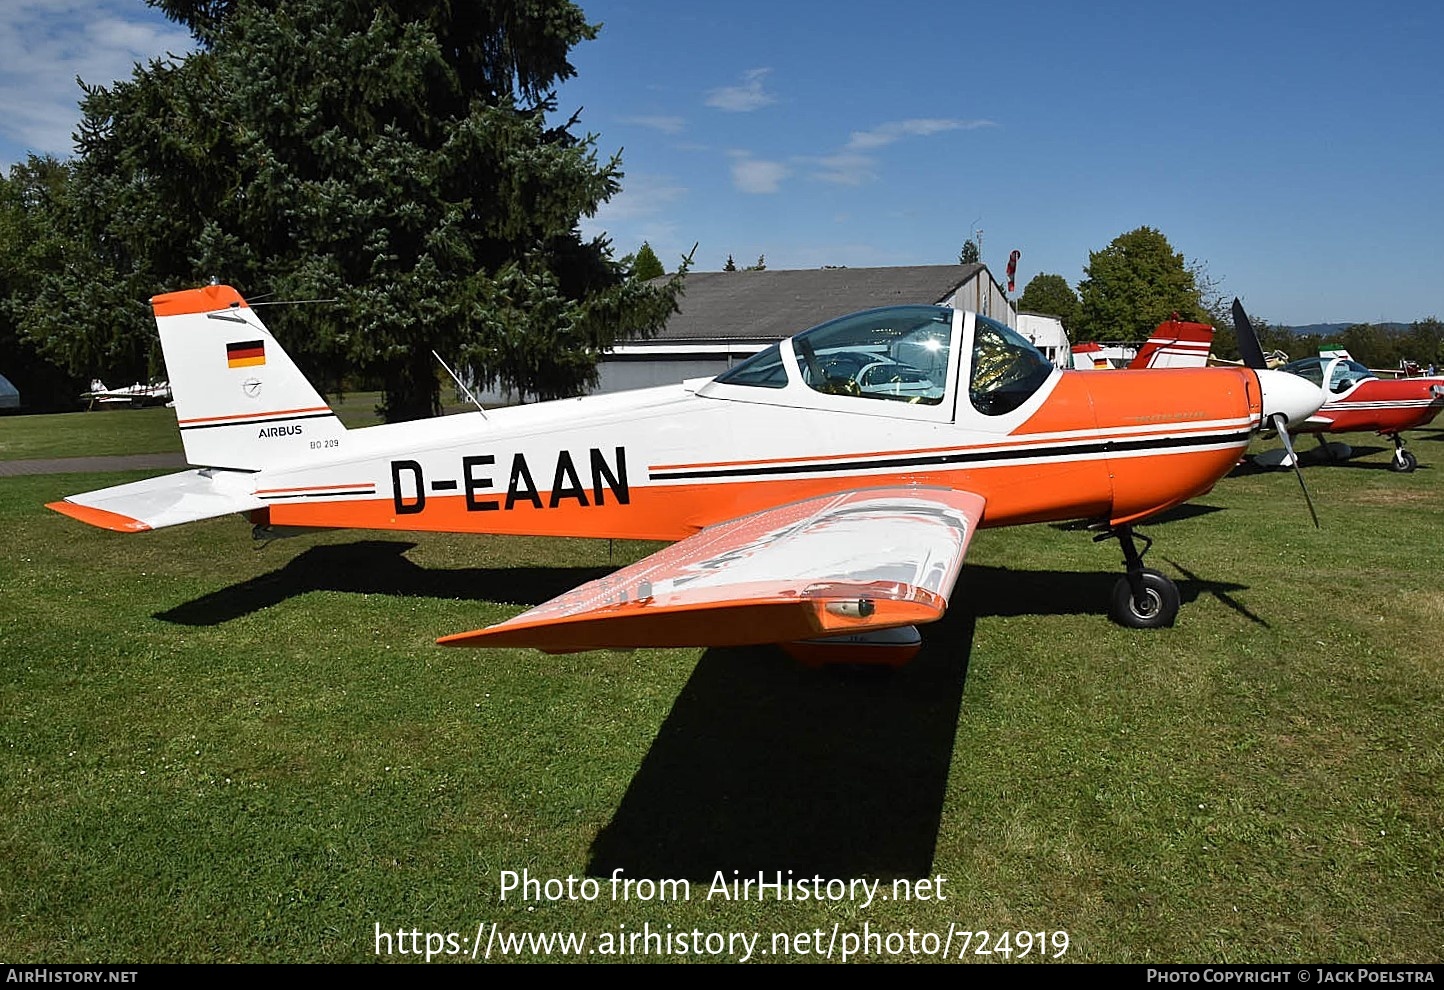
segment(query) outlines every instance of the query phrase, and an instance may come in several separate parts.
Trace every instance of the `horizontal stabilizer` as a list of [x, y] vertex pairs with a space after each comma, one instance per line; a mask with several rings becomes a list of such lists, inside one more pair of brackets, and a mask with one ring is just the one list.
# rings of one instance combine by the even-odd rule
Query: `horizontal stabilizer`
[[46, 506], [50, 509], [94, 526], [120, 532], [137, 532], [261, 508], [266, 504], [254, 495], [254, 474], [249, 472], [202, 469], [159, 477], [71, 496]]
[[713, 526], [613, 574], [580, 587], [499, 625], [438, 640], [446, 646], [533, 647], [552, 653], [650, 646], [726, 646], [771, 643], [930, 622], [942, 617], [973, 531], [983, 515], [984, 500], [975, 494], [939, 488], [901, 487], [819, 496]]

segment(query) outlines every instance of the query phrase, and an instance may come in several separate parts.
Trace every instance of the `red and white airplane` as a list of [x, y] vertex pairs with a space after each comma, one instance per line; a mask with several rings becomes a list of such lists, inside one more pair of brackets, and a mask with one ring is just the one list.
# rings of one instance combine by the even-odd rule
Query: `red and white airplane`
[[1171, 319], [1160, 323], [1147, 341], [1129, 358], [1132, 347], [1123, 350], [1116, 346], [1107, 347], [1095, 342], [1081, 342], [1072, 346], [1073, 367], [1077, 370], [1100, 370], [1126, 367], [1130, 369], [1203, 367], [1207, 365], [1214, 333], [1213, 326]]
[[[1417, 457], [1405, 447], [1402, 432], [1429, 424], [1444, 407], [1444, 377], [1423, 377], [1380, 379], [1364, 365], [1344, 355], [1312, 357], [1285, 364], [1280, 370], [1298, 375], [1320, 388], [1327, 382], [1325, 403], [1316, 413], [1294, 429], [1294, 433], [1314, 433], [1330, 460], [1345, 460], [1353, 454], [1348, 444], [1324, 441], [1324, 433], [1374, 432], [1392, 438], [1395, 448], [1389, 467], [1398, 472], [1411, 472], [1417, 468]], [[1265, 467], [1291, 463], [1289, 451], [1279, 449], [1258, 454], [1256, 461]]]
[[156, 296], [153, 301], [190, 471], [69, 497], [49, 507], [95, 526], [130, 533], [232, 513], [244, 513], [263, 532], [322, 527], [677, 540], [656, 554], [493, 627], [442, 638], [449, 645], [534, 647], [553, 652], [646, 646], [716, 646], [787, 642], [820, 638], [850, 659], [891, 630], [941, 618], [976, 528], [1086, 519], [1120, 541], [1126, 568], [1112, 595], [1112, 615], [1127, 626], [1156, 627], [1173, 622], [1180, 598], [1172, 580], [1144, 566], [1132, 525], [1207, 491], [1235, 466], [1254, 433], [1266, 424], [1301, 425], [1323, 402], [1322, 391], [1295, 375], [1248, 368], [1198, 368], [1096, 375], [1059, 370], [1009, 327], [981, 315], [937, 306], [895, 306], [841, 317], [769, 347], [714, 379], [347, 431], [233, 287], [217, 285]]

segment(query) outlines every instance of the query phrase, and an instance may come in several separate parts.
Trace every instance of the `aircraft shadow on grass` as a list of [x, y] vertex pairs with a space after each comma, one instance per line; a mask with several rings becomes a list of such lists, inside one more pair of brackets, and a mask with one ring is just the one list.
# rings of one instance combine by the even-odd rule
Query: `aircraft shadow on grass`
[[431, 569], [416, 565], [404, 555], [417, 544], [408, 541], [366, 540], [352, 543], [316, 546], [299, 553], [282, 567], [155, 614], [154, 618], [182, 625], [211, 626], [245, 616], [309, 592], [326, 591], [510, 603], [533, 606], [611, 572], [616, 568], [546, 568], [542, 567]]
[[[408, 541], [366, 540], [352, 543], [316, 546], [301, 552], [280, 568], [153, 614], [154, 618], [179, 625], [214, 626], [251, 614], [306, 593], [318, 591], [538, 605], [577, 586], [613, 572], [615, 567], [424, 568], [404, 555], [417, 544]], [[980, 565], [965, 565], [953, 599], [953, 612], [964, 611], [975, 616], [1053, 615], [1098, 614], [1120, 574], [1115, 571], [1072, 572], [1019, 570]], [[1206, 581], [1174, 564], [1186, 579], [1178, 583], [1182, 603], [1190, 603], [1206, 592], [1228, 602], [1227, 594], [1244, 586]], [[1193, 515], [1219, 510], [1208, 507], [1184, 507], [1172, 512]], [[927, 628], [939, 634], [947, 623], [936, 623]]]
[[791, 662], [776, 647], [710, 648], [702, 656], [651, 745], [609, 824], [595, 837], [587, 870], [589, 875], [686, 879], [706, 884], [720, 871], [726, 880], [792, 872], [792, 878], [921, 877], [931, 874], [976, 618], [959, 609], [931, 627], [917, 658], [899, 670], [844, 668], [811, 670]]
[[[1118, 576], [1112, 573], [1057, 574], [965, 567], [948, 614], [925, 629], [922, 652], [898, 671], [847, 668], [812, 671], [788, 662], [775, 647], [707, 649], [677, 699], [611, 820], [595, 839], [586, 872], [593, 876], [666, 877], [708, 883], [720, 872], [724, 880], [792, 873], [793, 877], [924, 877], [931, 874], [978, 615], [1096, 613]], [[1256, 622], [1263, 622], [1230, 597], [1243, 586], [1205, 581], [1169, 560], [1186, 578], [1178, 584], [1185, 602], [1207, 591]]]
[[1341, 467], [1372, 470], [1391, 470], [1389, 458], [1369, 461], [1363, 459], [1373, 455], [1387, 452], [1391, 449], [1381, 446], [1364, 446], [1351, 444], [1352, 452], [1348, 459], [1330, 459], [1321, 447], [1299, 449], [1300, 460], [1304, 467], [1319, 466]]
[[[776, 647], [706, 649], [658, 733], [610, 822], [594, 840], [587, 869], [591, 875], [685, 879], [709, 883], [720, 869], [727, 880], [792, 869], [794, 877], [925, 877], [932, 868], [977, 617], [982, 616], [1097, 614], [1118, 577], [1115, 571], [1053, 572], [966, 565], [945, 618], [926, 627], [919, 656], [901, 670], [842, 668], [811, 670], [787, 660]], [[276, 570], [157, 613], [156, 618], [185, 625], [217, 625], [315, 590], [538, 604], [613, 568], [422, 568], [403, 556], [415, 543], [370, 540], [310, 548]], [[1178, 584], [1184, 603], [1211, 593], [1254, 621], [1263, 622], [1230, 597], [1241, 585], [1207, 581], [1168, 561], [1185, 578]]]
[[[1325, 467], [1386, 471], [1392, 470], [1390, 458], [1365, 460], [1373, 455], [1391, 452], [1389, 447], [1378, 446], [1366, 446], [1352, 445], [1352, 455], [1346, 459], [1330, 459], [1321, 448], [1304, 446], [1295, 440], [1296, 447], [1302, 466], [1306, 468]], [[1228, 477], [1242, 477], [1251, 475], [1276, 473], [1287, 468], [1275, 467], [1260, 467], [1250, 457], [1231, 471]], [[1410, 439], [1427, 440], [1436, 438], [1415, 436]], [[1420, 464], [1419, 470], [1429, 470], [1428, 465]]]

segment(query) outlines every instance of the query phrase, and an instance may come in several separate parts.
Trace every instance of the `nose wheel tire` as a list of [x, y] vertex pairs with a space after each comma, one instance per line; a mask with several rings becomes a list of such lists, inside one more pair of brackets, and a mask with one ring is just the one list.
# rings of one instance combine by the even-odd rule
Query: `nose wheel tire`
[[1393, 471], [1404, 473], [1412, 473], [1418, 466], [1417, 458], [1410, 451], [1401, 448], [1396, 450], [1389, 465]]
[[1156, 570], [1144, 569], [1140, 576], [1140, 595], [1136, 598], [1129, 577], [1120, 578], [1113, 588], [1110, 614], [1114, 620], [1125, 627], [1143, 629], [1161, 628], [1173, 625], [1180, 605], [1179, 591], [1173, 581]]

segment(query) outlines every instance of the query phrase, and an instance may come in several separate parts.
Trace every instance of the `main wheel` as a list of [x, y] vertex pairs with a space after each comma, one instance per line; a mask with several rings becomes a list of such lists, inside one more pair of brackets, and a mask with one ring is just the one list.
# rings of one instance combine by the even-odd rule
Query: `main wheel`
[[1111, 616], [1115, 621], [1127, 627], [1145, 629], [1172, 626], [1181, 603], [1177, 587], [1173, 581], [1156, 570], [1146, 569], [1142, 572], [1143, 596], [1144, 600], [1141, 605], [1134, 601], [1132, 587], [1127, 577], [1122, 578], [1115, 584], [1112, 595]]
[[1417, 457], [1405, 449], [1399, 447], [1395, 452], [1390, 464], [1392, 470], [1403, 473], [1412, 473], [1418, 466]]

